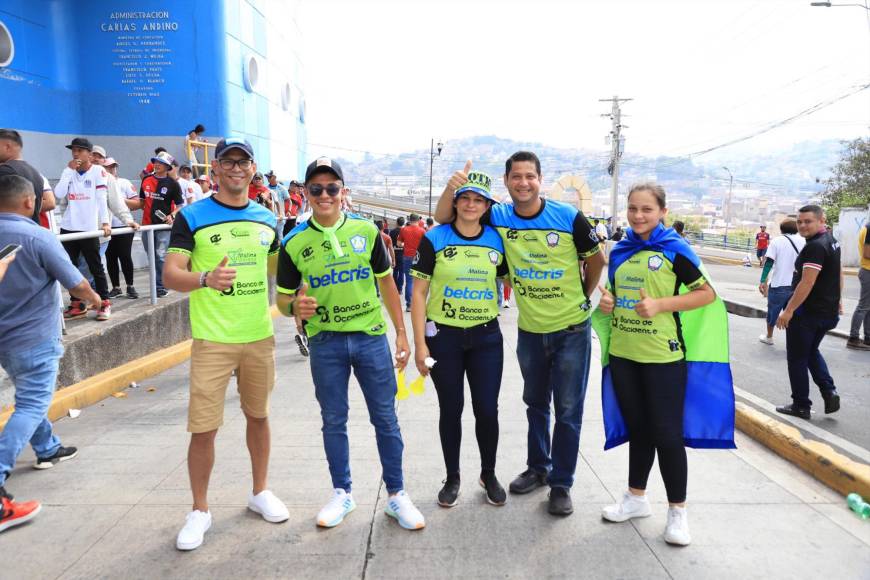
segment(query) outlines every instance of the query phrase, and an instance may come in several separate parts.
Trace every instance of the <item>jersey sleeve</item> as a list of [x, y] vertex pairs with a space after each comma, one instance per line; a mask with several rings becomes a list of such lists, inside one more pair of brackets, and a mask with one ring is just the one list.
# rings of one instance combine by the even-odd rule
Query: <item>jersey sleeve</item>
[[802, 269], [811, 268], [820, 271], [822, 270], [826, 255], [823, 246], [819, 243], [807, 243], [802, 252], [803, 260]]
[[496, 278], [502, 278], [509, 276], [509, 269], [506, 257], [503, 253], [501, 259], [501, 260], [497, 267], [496, 272]]
[[411, 275], [422, 280], [430, 280], [434, 272], [436, 258], [434, 248], [428, 236], [424, 236], [420, 242], [417, 253], [413, 260], [411, 268]]
[[176, 207], [180, 206], [184, 204], [183, 193], [180, 185], [177, 181], [172, 184], [169, 199], [174, 202]]
[[574, 219], [572, 231], [574, 243], [579, 257], [584, 259], [592, 256], [600, 251], [599, 241], [597, 236], [582, 212], [578, 211]]
[[268, 253], [270, 256], [280, 251], [281, 245], [280, 239], [276, 234], [273, 238], [273, 240], [269, 248]]
[[376, 278], [381, 278], [391, 273], [392, 263], [383, 241], [380, 236], [379, 232], [375, 231], [375, 235], [372, 244], [372, 252], [370, 258], [370, 263], [373, 272]]
[[194, 237], [188, 222], [183, 213], [179, 213], [174, 220], [171, 231], [168, 252], [184, 254], [189, 257], [194, 249]]
[[776, 238], [769, 246], [765, 255], [765, 259], [775, 259], [777, 256], [777, 249], [780, 245], [779, 240], [782, 238]]
[[302, 275], [293, 261], [288, 251], [286, 243], [279, 247], [278, 264], [276, 279], [276, 288], [277, 292], [290, 295], [294, 295], [302, 283]]
[[698, 267], [692, 264], [692, 262], [681, 254], [677, 254], [673, 264], [673, 271], [678, 281], [683, 285], [692, 290], [700, 288], [707, 282], [703, 274]]

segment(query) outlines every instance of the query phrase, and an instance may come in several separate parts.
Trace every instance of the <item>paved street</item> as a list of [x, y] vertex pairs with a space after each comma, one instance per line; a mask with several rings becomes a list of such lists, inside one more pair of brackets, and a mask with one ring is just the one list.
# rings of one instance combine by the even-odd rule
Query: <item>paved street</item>
[[[437, 403], [430, 383], [424, 396], [403, 400], [398, 411], [405, 439], [406, 487], [427, 518], [426, 530], [408, 533], [383, 514], [385, 491], [381, 485], [374, 437], [358, 387], [352, 382], [350, 435], [357, 510], [334, 530], [317, 529], [313, 518], [331, 491], [321, 443], [319, 414], [305, 360], [299, 356], [289, 336], [290, 323], [284, 318], [276, 323], [279, 330], [278, 384], [273, 401], [271, 487], [288, 505], [292, 517], [285, 524], [268, 524], [244, 508], [249, 487], [249, 462], [244, 445], [244, 423], [234, 389], [230, 389], [210, 497], [215, 521], [203, 547], [192, 553], [177, 553], [173, 542], [190, 504], [185, 461], [188, 364], [178, 366], [128, 391], [128, 398], [111, 398], [56, 426], [65, 443], [81, 447], [77, 458], [46, 472], [32, 470], [29, 450], [22, 457], [7, 487], [21, 499], [36, 498], [45, 502], [44, 512], [34, 522], [2, 534], [3, 550], [9, 555], [0, 571], [0, 579], [83, 578], [514, 578], [866, 578], [870, 569], [870, 526], [849, 512], [842, 497], [739, 433], [737, 451], [690, 451], [689, 503], [693, 544], [685, 549], [667, 546], [661, 537], [667, 508], [659, 474], [650, 476], [654, 516], [629, 524], [604, 524], [599, 509], [623, 493], [627, 468], [627, 447], [603, 452], [598, 365], [593, 363], [574, 496], [576, 512], [561, 520], [546, 514], [546, 491], [511, 498], [503, 509], [487, 505], [476, 482], [478, 460], [470, 408], [466, 405], [463, 494], [459, 506], [447, 511], [434, 502], [444, 473], [437, 431]], [[515, 309], [502, 315], [507, 357], [501, 400], [501, 439], [498, 473], [504, 484], [524, 468], [526, 422], [515, 355]]]

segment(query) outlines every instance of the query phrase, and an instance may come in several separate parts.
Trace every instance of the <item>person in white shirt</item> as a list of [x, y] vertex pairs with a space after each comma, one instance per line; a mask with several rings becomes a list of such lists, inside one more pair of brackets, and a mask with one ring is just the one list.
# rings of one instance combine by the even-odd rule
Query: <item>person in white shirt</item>
[[185, 164], [179, 167], [177, 180], [181, 188], [184, 201], [184, 205], [191, 204], [197, 200], [197, 191], [201, 191], [201, 189], [193, 180], [192, 170], [190, 165]]
[[[125, 279], [126, 287], [126, 296], [132, 300], [140, 297], [134, 286], [134, 266], [132, 258], [132, 245], [135, 233], [115, 234], [111, 237], [105, 254], [108, 273], [112, 286], [108, 296], [112, 298], [121, 295], [119, 272], [119, 263]], [[123, 198], [125, 205], [131, 200], [138, 200], [138, 191], [128, 179], [117, 177], [118, 162], [110, 157], [104, 160], [103, 164], [110, 176], [116, 182], [119, 195]], [[112, 227], [122, 227], [126, 224], [117, 217], [112, 216]], [[126, 225], [136, 230], [140, 227], [132, 219]]]
[[792, 282], [795, 260], [806, 243], [805, 239], [798, 234], [796, 221], [792, 218], [788, 218], [780, 224], [780, 230], [783, 235], [774, 239], [768, 248], [763, 266], [759, 289], [762, 295], [767, 297], [768, 303], [766, 334], [759, 335], [759, 341], [768, 345], [773, 345], [773, 332], [778, 316], [788, 303], [793, 293]]
[[198, 192], [196, 192], [196, 196], [195, 201], [199, 201], [206, 198], [210, 196], [214, 193], [211, 188], [211, 184], [209, 178], [204, 174], [197, 177], [195, 181], [198, 185]]
[[[103, 167], [94, 165], [91, 158], [93, 146], [88, 139], [77, 137], [66, 147], [71, 150], [72, 159], [62, 173], [55, 190], [55, 196], [58, 201], [67, 200], [67, 206], [61, 219], [61, 234], [93, 231], [100, 228], [105, 236], [111, 235], [107, 197], [106, 173]], [[63, 245], [73, 264], [77, 264], [80, 254], [84, 256], [102, 302], [97, 314], [97, 320], [104, 321], [109, 319], [111, 311], [107, 278], [100, 258], [98, 238], [89, 238], [84, 240], [64, 241]], [[83, 301], [71, 296], [70, 307], [63, 313], [66, 319], [82, 318], [86, 316], [87, 310]]]

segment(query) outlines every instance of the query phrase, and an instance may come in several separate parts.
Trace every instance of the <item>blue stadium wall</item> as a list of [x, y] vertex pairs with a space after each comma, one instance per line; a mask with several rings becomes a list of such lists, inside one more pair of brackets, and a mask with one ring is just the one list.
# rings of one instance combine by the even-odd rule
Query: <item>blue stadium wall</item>
[[82, 2], [67, 0], [0, 0], [0, 126], [21, 130], [25, 140], [25, 157], [50, 178], [57, 178], [69, 157], [65, 146], [73, 136], [87, 136], [121, 162], [121, 175], [134, 178], [155, 146], [164, 146], [179, 159], [186, 158], [182, 139], [198, 122], [206, 126], [206, 135], [213, 142], [224, 136], [243, 136], [253, 144], [261, 170], [274, 169], [283, 179], [301, 177], [306, 161], [305, 101], [301, 83], [300, 35], [295, 22], [296, 1], [238, 0], [93, 0]]

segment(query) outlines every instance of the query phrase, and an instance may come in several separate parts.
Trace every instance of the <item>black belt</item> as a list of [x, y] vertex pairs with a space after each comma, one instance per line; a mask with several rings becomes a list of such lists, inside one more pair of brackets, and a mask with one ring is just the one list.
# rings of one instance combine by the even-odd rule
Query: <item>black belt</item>
[[442, 330], [443, 329], [464, 331], [482, 328], [498, 327], [498, 318], [493, 318], [493, 319], [484, 323], [476, 325], [469, 327], [462, 327], [449, 325], [441, 323], [437, 321], [432, 321], [430, 320], [426, 322], [433, 322], [438, 330]]

